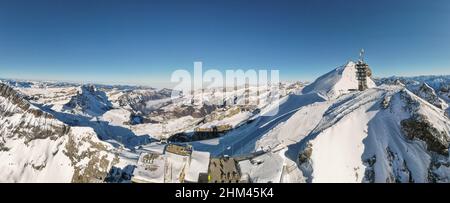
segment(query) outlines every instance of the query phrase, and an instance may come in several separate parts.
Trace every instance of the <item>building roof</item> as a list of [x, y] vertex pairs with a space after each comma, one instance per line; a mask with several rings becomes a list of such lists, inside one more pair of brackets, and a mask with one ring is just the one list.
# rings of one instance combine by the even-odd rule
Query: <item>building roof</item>
[[212, 158], [210, 162], [209, 169], [209, 182], [226, 182], [224, 183], [233, 182], [238, 182], [240, 179], [240, 173], [237, 166], [236, 161], [232, 158]]
[[160, 183], [164, 183], [165, 158], [164, 156], [156, 153], [142, 153], [140, 157], [139, 158], [137, 166], [134, 171], [133, 174], [134, 175], [132, 179], [133, 182], [141, 182]]
[[185, 178], [186, 182], [197, 182], [201, 173], [207, 174], [208, 172], [210, 156], [210, 153], [208, 152], [193, 151], [191, 157], [190, 163]]

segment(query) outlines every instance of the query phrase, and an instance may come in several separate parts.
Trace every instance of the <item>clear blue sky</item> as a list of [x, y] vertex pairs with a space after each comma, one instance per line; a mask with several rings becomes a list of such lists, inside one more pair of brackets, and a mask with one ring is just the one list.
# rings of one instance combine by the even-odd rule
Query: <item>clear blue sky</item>
[[94, 0], [90, 1], [0, 0], [0, 78], [18, 78], [100, 82], [104, 83], [153, 84], [168, 81], [173, 70], [180, 68], [192, 70], [194, 61], [202, 61], [205, 68], [218, 68], [222, 70], [233, 68], [266, 68], [279, 69], [283, 80], [312, 80], [352, 58], [356, 58], [360, 48], [365, 48], [368, 62], [377, 76], [437, 74], [450, 74], [450, 0], [444, 0], [385, 0], [364, 0], [264, 1], [227, 0], [217, 1], [192, 1], [184, 0], [136, 1]]

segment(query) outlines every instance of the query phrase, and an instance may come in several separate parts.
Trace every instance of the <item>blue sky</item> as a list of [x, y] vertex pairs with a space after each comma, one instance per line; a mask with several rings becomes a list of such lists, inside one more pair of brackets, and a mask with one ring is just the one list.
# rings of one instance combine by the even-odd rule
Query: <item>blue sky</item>
[[255, 0], [189, 1], [185, 0], [133, 1], [115, 0], [67, 1], [0, 0], [0, 78], [15, 78], [113, 83], [158, 85], [168, 81], [173, 70], [182, 68], [193, 71], [193, 61], [202, 61], [205, 69], [279, 69], [282, 80], [312, 80], [350, 59], [357, 58], [360, 47], [365, 49], [368, 62], [376, 76], [450, 74], [450, 1], [446, 0], [398, 0], [394, 1], [370, 0], [259, 1]]

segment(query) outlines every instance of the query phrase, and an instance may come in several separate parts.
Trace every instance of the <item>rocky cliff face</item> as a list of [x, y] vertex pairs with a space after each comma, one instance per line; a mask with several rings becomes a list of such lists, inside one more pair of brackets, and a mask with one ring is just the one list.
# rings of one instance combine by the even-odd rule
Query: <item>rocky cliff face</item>
[[83, 85], [78, 93], [74, 96], [71, 99], [68, 103], [64, 105], [64, 109], [70, 111], [71, 113], [84, 115], [89, 116], [97, 116], [101, 115], [112, 108], [112, 105], [104, 91], [100, 91], [93, 85]]
[[66, 134], [70, 131], [70, 127], [65, 125], [57, 120], [50, 114], [44, 112], [33, 106], [21, 96], [12, 88], [4, 84], [0, 84], [0, 115], [3, 121], [0, 127], [0, 131], [3, 136], [10, 137], [24, 138], [26, 142], [36, 139], [44, 139], [49, 138], [55, 140]]
[[[172, 90], [167, 89], [163, 89], [158, 91], [153, 89], [149, 90], [135, 90], [128, 92], [124, 93], [123, 95], [119, 97], [117, 101], [119, 105], [123, 107], [127, 107], [131, 108], [134, 112], [140, 112], [146, 114], [155, 109], [168, 104], [170, 100], [165, 101], [164, 99], [170, 98]], [[162, 101], [156, 103], [152, 105], [152, 101]]]
[[447, 107], [447, 106], [446, 102], [439, 98], [440, 97], [436, 94], [435, 90], [426, 83], [422, 83], [422, 85], [416, 90], [414, 92], [416, 95], [422, 98], [431, 104], [441, 109], [446, 109]]
[[16, 91], [12, 88], [4, 84], [0, 84], [0, 182], [92, 182], [101, 181], [106, 175], [113, 164], [118, 161], [116, 156], [110, 152], [111, 146], [100, 141], [91, 128], [70, 127], [53, 117], [52, 115], [42, 111], [31, 104], [27, 101]]
[[[449, 139], [448, 130], [450, 124], [446, 118], [441, 115], [441, 122], [436, 122], [436, 119], [431, 119], [430, 116], [424, 113], [423, 108], [431, 108], [420, 102], [416, 96], [406, 91], [401, 91], [401, 97], [404, 101], [407, 109], [411, 114], [410, 118], [402, 120], [400, 124], [401, 124], [402, 130], [405, 136], [410, 140], [417, 139], [421, 140], [425, 142], [428, 150], [435, 152], [439, 154], [448, 156]], [[426, 92], [430, 93], [434, 93], [434, 91], [430, 91], [430, 87], [424, 84], [422, 93]], [[429, 98], [435, 98], [433, 94], [428, 94]], [[435, 125], [442, 126], [438, 129]], [[421, 98], [426, 97], [423, 94]]]

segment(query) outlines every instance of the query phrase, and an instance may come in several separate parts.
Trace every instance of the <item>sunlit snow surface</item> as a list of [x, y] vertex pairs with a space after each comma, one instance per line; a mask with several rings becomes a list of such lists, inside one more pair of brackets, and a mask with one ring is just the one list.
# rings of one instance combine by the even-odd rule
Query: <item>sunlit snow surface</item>
[[[200, 118], [187, 115], [167, 117], [163, 112], [152, 119], [165, 119], [165, 123], [155, 122], [130, 124], [130, 118], [137, 110], [150, 111], [160, 109], [172, 113], [184, 105], [190, 102], [192, 98], [179, 98], [170, 102], [165, 96], [165, 90], [149, 89], [100, 88], [79, 97], [81, 89], [78, 85], [51, 85], [37, 82], [14, 86], [32, 104], [33, 108], [40, 109], [51, 114], [55, 117], [52, 122], [73, 126], [71, 134], [55, 140], [49, 139], [38, 139], [25, 144], [23, 139], [5, 139], [3, 135], [10, 134], [9, 125], [17, 125], [25, 119], [29, 121], [34, 119], [28, 115], [19, 113], [7, 98], [0, 97], [0, 107], [1, 111], [16, 112], [9, 115], [0, 114], [0, 128], [2, 135], [0, 142], [9, 151], [0, 151], [0, 182], [70, 182], [74, 171], [69, 158], [62, 152], [67, 141], [67, 136], [82, 137], [91, 136], [92, 141], [102, 143], [108, 146], [106, 153], [119, 156], [115, 167], [123, 169], [137, 164], [140, 152], [149, 152], [164, 153], [164, 144], [160, 144], [156, 141], [178, 132], [192, 132], [195, 127], [210, 127], [216, 125], [229, 124], [236, 128], [220, 138], [190, 142], [194, 149], [193, 157], [188, 168], [205, 171], [208, 156], [215, 157], [225, 155], [243, 159], [238, 163], [242, 173], [254, 182], [430, 182], [429, 173], [434, 174], [438, 181], [448, 182], [450, 173], [448, 156], [437, 155], [427, 149], [426, 143], [418, 139], [410, 140], [404, 136], [400, 122], [416, 114], [424, 115], [434, 128], [446, 134], [447, 139], [450, 131], [450, 122], [445, 113], [449, 109], [440, 109], [423, 98], [416, 96], [412, 87], [399, 84], [377, 85], [369, 79], [369, 89], [362, 92], [349, 90], [357, 88], [356, 70], [353, 62], [337, 68], [319, 78], [308, 86], [302, 87], [283, 95], [275, 101], [265, 101], [260, 104], [261, 112], [255, 115], [244, 111], [222, 119], [215, 119], [205, 122]], [[185, 160], [176, 161], [180, 157], [174, 156], [171, 159], [173, 174], [181, 173], [181, 167], [185, 165]], [[211, 91], [201, 97], [206, 101], [213, 101], [220, 97], [220, 92]], [[305, 162], [299, 163], [299, 154], [304, 152], [311, 147], [311, 153]], [[198, 173], [189, 170], [186, 175], [188, 180], [196, 180]], [[445, 92], [435, 92], [447, 104], [450, 99], [446, 98]], [[91, 145], [80, 141], [80, 151], [87, 150]], [[74, 108], [67, 108], [70, 101], [78, 101]], [[77, 163], [81, 166], [86, 165], [89, 159], [84, 159]], [[417, 105], [410, 104], [404, 97], [410, 97]], [[29, 165], [44, 166], [39, 171]], [[235, 94], [242, 95], [244, 90], [240, 89]], [[173, 183], [180, 180], [173, 175]], [[194, 95], [194, 100], [200, 99], [200, 95]], [[443, 164], [434, 165], [436, 160]], [[377, 161], [369, 162], [375, 156]], [[107, 95], [107, 100], [102, 95]]]

